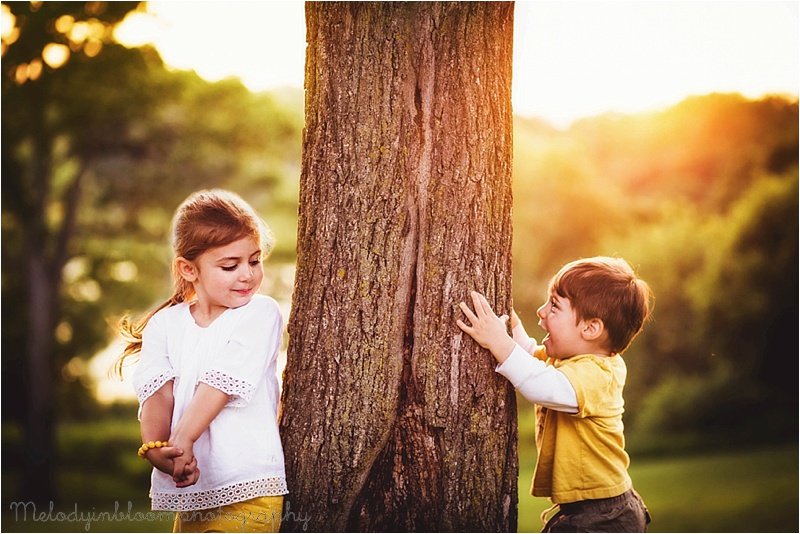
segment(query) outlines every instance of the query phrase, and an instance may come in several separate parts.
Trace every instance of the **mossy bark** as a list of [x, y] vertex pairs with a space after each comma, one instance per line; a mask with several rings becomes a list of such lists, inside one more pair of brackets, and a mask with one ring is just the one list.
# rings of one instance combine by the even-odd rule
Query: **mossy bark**
[[331, 531], [503, 531], [516, 530], [517, 486], [516, 411], [514, 389], [494, 372], [494, 359], [457, 328], [458, 305], [473, 289], [483, 292], [500, 314], [511, 307], [511, 184], [512, 138], [511, 81], [513, 4], [497, 2], [440, 3], [435, 2], [307, 2], [306, 110], [298, 228], [298, 264], [289, 329], [290, 340], [284, 382], [281, 427], [290, 493], [284, 530], [302, 530], [304, 523], [292, 520], [309, 517], [308, 529]]

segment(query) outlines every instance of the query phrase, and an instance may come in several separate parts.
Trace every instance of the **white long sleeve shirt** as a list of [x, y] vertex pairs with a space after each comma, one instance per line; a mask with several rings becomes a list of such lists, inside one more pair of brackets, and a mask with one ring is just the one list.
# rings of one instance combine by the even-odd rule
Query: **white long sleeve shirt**
[[152, 510], [190, 511], [213, 508], [257, 497], [287, 494], [282, 445], [278, 434], [277, 409], [279, 396], [276, 369], [276, 360], [282, 337], [283, 321], [277, 303], [269, 297], [257, 294], [248, 304], [234, 309], [227, 309], [208, 327], [200, 327], [194, 321], [188, 304], [183, 303], [161, 310], [152, 317], [144, 330], [141, 357], [132, 380], [141, 405], [167, 381], [173, 380], [174, 407], [172, 417], [173, 430], [192, 399], [197, 385], [204, 383], [229, 395], [230, 400], [192, 447], [201, 473], [196, 485], [178, 489], [171, 477], [156, 469], [151, 473]]
[[565, 375], [550, 365], [532, 355], [534, 351], [538, 349], [535, 339], [529, 337], [521, 323], [512, 330], [513, 338], [516, 344], [512, 352], [504, 362], [496, 367], [496, 372], [507, 378], [522, 396], [529, 401], [538, 405], [558, 411], [569, 413], [578, 413], [578, 402], [574, 388]]

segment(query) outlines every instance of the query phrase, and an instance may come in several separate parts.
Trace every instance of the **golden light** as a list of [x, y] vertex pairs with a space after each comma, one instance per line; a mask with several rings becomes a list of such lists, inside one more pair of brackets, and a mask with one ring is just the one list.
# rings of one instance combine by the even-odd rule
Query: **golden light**
[[75, 282], [88, 273], [89, 269], [89, 263], [87, 258], [83, 256], [76, 256], [69, 260], [64, 266], [62, 270], [62, 277], [65, 283], [70, 284]]
[[104, 23], [97, 19], [92, 18], [87, 21], [89, 26], [88, 31], [89, 35], [89, 39], [102, 40], [106, 37], [107, 31], [107, 27]]
[[41, 76], [43, 69], [43, 65], [41, 60], [37, 58], [31, 61], [28, 66], [28, 70], [27, 74], [28, 78], [33, 81], [37, 79]]
[[6, 37], [2, 40], [8, 45], [12, 44], [18, 40], [20, 33], [19, 27], [13, 27]]
[[43, 48], [42, 56], [46, 64], [52, 68], [56, 69], [62, 66], [70, 58], [70, 49], [66, 45], [55, 43], [50, 43]]
[[87, 39], [89, 35], [89, 26], [88, 22], [84, 21], [80, 21], [73, 24], [68, 33], [68, 36], [71, 42], [78, 44], [81, 43]]
[[25, 83], [28, 79], [28, 64], [24, 63], [17, 66], [15, 70], [15, 80], [17, 84], [21, 85]]
[[128, 47], [137, 47], [154, 42], [159, 32], [156, 23], [155, 17], [151, 14], [139, 11], [133, 11], [126, 16], [121, 23], [114, 28], [113, 35], [116, 41]]
[[2, 54], [4, 55], [9, 46], [15, 42], [19, 38], [20, 32], [19, 28], [16, 25], [16, 17], [11, 12], [7, 5], [2, 4], [2, 11], [0, 11], [0, 35], [2, 38]]
[[77, 282], [69, 287], [68, 291], [70, 296], [75, 300], [79, 302], [97, 302], [102, 296], [102, 290], [99, 283], [92, 279], [85, 279]]
[[[577, 119], [611, 111], [630, 113], [656, 110], [674, 104], [689, 95], [716, 92], [738, 92], [754, 98], [767, 93], [798, 94], [798, 10], [796, 2], [618, 2], [612, 1], [566, 2], [516, 2], [514, 20], [513, 106], [515, 114], [541, 117], [563, 128]], [[193, 70], [211, 82], [234, 74], [254, 91], [283, 86], [303, 87], [305, 40], [303, 2], [183, 2], [154, 0], [146, 2], [146, 11], [131, 12], [115, 30], [115, 36], [125, 47], [153, 43], [169, 68]]]
[[94, 57], [98, 55], [101, 51], [103, 47], [102, 41], [92, 38], [91, 38], [84, 43], [83, 52], [89, 57]]
[[62, 367], [62, 377], [67, 381], [73, 381], [82, 377], [88, 372], [88, 365], [82, 358], [75, 356], [69, 362]]
[[60, 344], [64, 344], [68, 343], [72, 340], [73, 336], [73, 330], [70, 324], [66, 321], [62, 321], [57, 327], [55, 331], [55, 336], [57, 340]]
[[103, 47], [103, 42], [107, 35], [107, 28], [100, 20], [92, 18], [86, 21], [82, 21], [76, 22], [74, 18], [70, 15], [63, 15], [55, 21], [55, 29], [59, 32], [67, 36], [70, 42], [69, 48], [73, 51], [78, 51], [82, 47], [85, 54], [89, 57], [95, 57], [100, 53]]
[[11, 13], [10, 8], [6, 5], [2, 3], [2, 10], [0, 13], [0, 34], [4, 40], [6, 39], [14, 28], [16, 24], [16, 17]]
[[755, 98], [768, 93], [797, 93], [798, 51], [798, 11], [797, 2], [627, 2], [596, 1], [592, 2], [516, 2], [513, 95], [514, 112], [521, 115], [545, 117], [558, 126], [567, 126], [576, 119], [612, 111], [632, 113], [663, 109], [690, 95], [717, 92], [736, 92]]
[[55, 25], [56, 30], [60, 33], [64, 34], [68, 33], [74, 24], [76, 19], [70, 15], [62, 15], [56, 20]]
[[139, 46], [146, 43], [153, 43], [168, 66], [175, 69], [195, 71], [210, 82], [237, 75], [251, 91], [283, 86], [302, 86], [305, 46], [304, 4], [300, 2], [176, 2], [148, 1], [146, 5], [147, 12], [130, 13], [115, 30], [115, 37], [125, 46]]
[[121, 261], [114, 264], [111, 268], [110, 276], [115, 280], [122, 282], [130, 282], [136, 279], [138, 275], [138, 269], [135, 263], [128, 261]]

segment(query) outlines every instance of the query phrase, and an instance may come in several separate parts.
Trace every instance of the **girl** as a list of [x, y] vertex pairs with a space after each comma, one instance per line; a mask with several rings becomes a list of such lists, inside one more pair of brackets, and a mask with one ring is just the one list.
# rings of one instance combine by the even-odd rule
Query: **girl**
[[140, 361], [132, 380], [140, 403], [139, 416], [143, 444], [138, 453], [153, 465], [150, 496], [153, 510], [177, 511], [174, 531], [278, 531], [286, 488], [283, 453], [277, 426], [278, 389], [275, 360], [281, 343], [283, 320], [275, 300], [257, 293], [263, 278], [262, 260], [274, 244], [266, 226], [246, 202], [231, 192], [212, 190], [193, 193], [179, 206], [173, 221], [174, 262], [172, 266], [175, 289], [172, 297], [136, 324], [124, 319], [120, 328], [128, 344], [116, 367], [121, 374], [124, 359], [139, 352]]

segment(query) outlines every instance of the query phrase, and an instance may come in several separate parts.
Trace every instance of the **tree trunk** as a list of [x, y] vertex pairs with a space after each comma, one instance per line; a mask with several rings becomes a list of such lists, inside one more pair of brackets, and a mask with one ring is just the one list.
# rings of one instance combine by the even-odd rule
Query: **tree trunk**
[[55, 437], [53, 395], [54, 386], [53, 367], [53, 334], [61, 272], [60, 266], [56, 269], [48, 255], [50, 242], [46, 226], [46, 209], [53, 173], [51, 145], [52, 141], [45, 125], [45, 99], [40, 86], [28, 93], [32, 130], [37, 134], [33, 136], [33, 154], [31, 160], [32, 187], [24, 200], [29, 206], [25, 211], [28, 218], [24, 227], [24, 238], [28, 272], [28, 322], [26, 335], [27, 385], [25, 440], [26, 444], [20, 491], [23, 498], [32, 502], [45, 503], [56, 499], [54, 468], [55, 464]]
[[54, 480], [55, 450], [52, 357], [52, 340], [54, 309], [56, 305], [52, 276], [40, 251], [35, 249], [35, 245], [28, 250], [29, 304], [28, 316], [27, 355], [28, 367], [27, 371], [28, 387], [24, 466], [20, 491], [24, 499], [39, 503], [46, 503], [56, 499]]
[[513, 4], [485, 2], [455, 3], [324, 3], [307, 3], [306, 114], [298, 228], [298, 266], [289, 327], [290, 341], [284, 383], [281, 423], [289, 487], [284, 528], [343, 531], [507, 531], [516, 529], [518, 463], [515, 394], [509, 383], [494, 373], [494, 359], [457, 328], [458, 305], [473, 289], [483, 292], [499, 313], [511, 310], [511, 181], [512, 139], [511, 80]]

